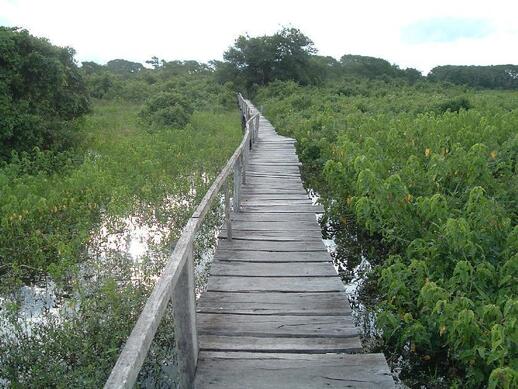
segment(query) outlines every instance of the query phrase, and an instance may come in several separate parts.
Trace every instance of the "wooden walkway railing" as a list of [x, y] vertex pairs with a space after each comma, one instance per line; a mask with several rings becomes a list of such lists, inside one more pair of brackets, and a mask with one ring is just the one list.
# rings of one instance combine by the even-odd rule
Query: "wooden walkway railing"
[[[358, 328], [354, 325], [344, 286], [333, 266], [331, 259], [322, 241], [321, 231], [314, 214], [322, 211], [322, 207], [313, 205], [304, 188], [299, 169], [300, 163], [295, 150], [295, 140], [278, 134], [270, 123], [240, 94], [237, 99], [246, 124], [243, 140], [214, 182], [185, 227], [172, 255], [145, 306], [104, 387], [109, 388], [130, 387], [134, 385], [169, 301], [173, 302], [174, 320], [180, 389], [238, 389], [295, 388], [300, 389], [353, 387], [358, 388], [393, 388], [394, 384], [383, 354], [363, 353]], [[225, 226], [218, 236], [219, 241], [205, 292], [195, 302], [193, 258], [193, 239], [213, 203], [222, 188], [224, 192]], [[228, 185], [233, 172], [233, 198], [232, 215], [230, 201], [232, 188]]]
[[104, 388], [130, 388], [134, 386], [158, 327], [164, 315], [168, 302], [173, 300], [175, 338], [179, 359], [180, 385], [182, 389], [192, 387], [197, 363], [199, 350], [196, 326], [196, 317], [194, 283], [193, 248], [193, 240], [213, 202], [223, 187], [225, 198], [225, 222], [229, 240], [232, 240], [232, 234], [229, 179], [233, 172], [233, 211], [240, 212], [241, 184], [246, 182], [246, 170], [249, 154], [257, 139], [259, 128], [259, 115], [254, 109], [242, 96], [238, 94], [238, 101], [245, 123], [245, 133], [242, 141], [216, 179], [185, 226], [172, 254], [144, 307], [106, 383]]

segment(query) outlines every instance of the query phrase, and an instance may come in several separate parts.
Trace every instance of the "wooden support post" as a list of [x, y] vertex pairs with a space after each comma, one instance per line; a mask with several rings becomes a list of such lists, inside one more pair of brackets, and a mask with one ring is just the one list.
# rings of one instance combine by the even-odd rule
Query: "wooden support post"
[[193, 388], [195, 372], [198, 358], [199, 348], [196, 325], [195, 294], [193, 254], [191, 241], [186, 260], [173, 293], [173, 300], [175, 336], [179, 359], [180, 387], [188, 389]]
[[233, 204], [234, 212], [239, 212], [240, 210], [240, 198], [241, 176], [241, 166], [242, 154], [241, 154], [236, 161], [236, 162], [234, 166], [234, 185]]
[[242, 158], [242, 183], [245, 184], [247, 183], [246, 168], [248, 161], [248, 157], [249, 149], [248, 145], [245, 145], [244, 149], [243, 147]]
[[253, 121], [249, 123], [250, 140], [249, 144], [249, 148], [252, 148], [252, 146], [254, 142], [254, 135], [255, 137], [254, 128], [254, 123]]
[[260, 114], [256, 116], [255, 121], [254, 131], [255, 129], [255, 135], [254, 139], [257, 140], [259, 133], [259, 128]]
[[251, 131], [250, 135], [250, 139], [249, 146], [251, 150], [253, 149], [255, 142], [255, 125], [251, 125], [251, 127], [250, 131]]
[[229, 241], [232, 241], [232, 231], [230, 203], [230, 190], [229, 179], [227, 178], [224, 185], [224, 194], [225, 196], [224, 201], [224, 205], [225, 221], [227, 232], [227, 237]]

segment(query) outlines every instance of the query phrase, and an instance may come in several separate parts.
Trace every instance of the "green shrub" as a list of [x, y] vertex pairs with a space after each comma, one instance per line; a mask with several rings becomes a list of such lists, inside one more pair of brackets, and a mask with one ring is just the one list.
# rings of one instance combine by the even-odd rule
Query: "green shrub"
[[443, 113], [448, 111], [453, 112], [459, 112], [461, 109], [468, 110], [473, 107], [472, 106], [469, 100], [465, 97], [458, 97], [446, 101], [442, 103], [437, 106], [437, 110], [439, 113]]
[[[518, 270], [518, 181], [516, 168], [518, 115], [516, 93], [491, 91], [477, 92], [431, 83], [419, 83], [414, 86], [350, 79], [346, 91], [340, 86], [294, 88], [289, 95], [278, 92], [290, 87], [278, 83], [259, 90], [257, 97], [278, 130], [297, 139], [297, 146], [310, 187], [318, 192], [321, 201], [328, 205], [325, 218], [337, 226], [337, 256], [345, 252], [344, 266], [351, 272], [361, 257], [368, 259], [374, 268], [360, 292], [376, 302], [370, 305], [389, 361], [402, 361], [400, 378], [410, 387], [481, 387], [510, 388], [516, 386], [518, 354], [517, 350], [518, 290], [516, 281]], [[294, 104], [303, 101], [311, 104]]]
[[149, 123], [155, 126], [183, 127], [188, 123], [193, 112], [193, 108], [186, 98], [178, 93], [174, 92], [160, 92], [149, 98], [146, 102], [140, 113], [140, 116]]
[[35, 147], [61, 150], [70, 146], [74, 140], [75, 127], [72, 121], [88, 111], [89, 105], [86, 88], [73, 58], [74, 49], [53, 46], [45, 39], [34, 37], [23, 29], [0, 27], [0, 159], [8, 159], [13, 151], [31, 151]]

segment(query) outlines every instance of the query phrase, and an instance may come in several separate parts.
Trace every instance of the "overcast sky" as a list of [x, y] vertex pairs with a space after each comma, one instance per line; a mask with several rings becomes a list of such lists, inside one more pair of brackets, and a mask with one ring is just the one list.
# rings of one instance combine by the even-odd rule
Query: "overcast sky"
[[382, 57], [403, 67], [414, 67], [426, 73], [435, 66], [445, 64], [518, 64], [518, 0], [446, 0], [421, 1], [391, 0], [380, 1], [364, 0], [322, 0], [316, 1], [296, 0], [263, 0], [259, 1], [215, 0], [166, 1], [156, 0], [135, 1], [131, 0], [0, 0], [0, 25], [25, 27], [34, 35], [48, 37], [54, 44], [76, 48], [78, 61], [93, 60], [101, 64], [118, 57], [142, 63], [153, 56], [168, 60], [177, 59], [193, 59], [201, 61], [221, 58], [223, 53], [240, 34], [261, 35], [270, 34], [287, 25], [299, 28], [313, 40], [320, 54], [339, 58], [344, 54], [358, 54]]

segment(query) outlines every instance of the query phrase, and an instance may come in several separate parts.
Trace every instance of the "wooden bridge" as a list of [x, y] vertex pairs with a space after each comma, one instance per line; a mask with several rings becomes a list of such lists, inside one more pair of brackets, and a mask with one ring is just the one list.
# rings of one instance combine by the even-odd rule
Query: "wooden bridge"
[[[302, 185], [293, 139], [278, 135], [268, 121], [257, 112], [250, 102], [239, 96], [239, 103], [246, 125], [243, 141], [220, 174], [189, 221], [162, 275], [149, 299], [106, 384], [106, 388], [133, 387], [168, 301], [173, 300], [177, 346], [180, 358], [181, 388], [342, 388], [347, 387], [370, 388], [392, 388], [394, 384], [383, 354], [363, 354], [358, 333], [352, 322], [350, 309], [343, 285], [321, 240], [321, 231], [314, 214], [322, 210], [313, 205]], [[206, 290], [196, 304], [193, 285], [192, 240], [212, 202], [218, 197], [222, 188], [225, 196], [225, 227], [222, 231]], [[233, 201], [231, 213], [229, 178], [233, 171]]]

